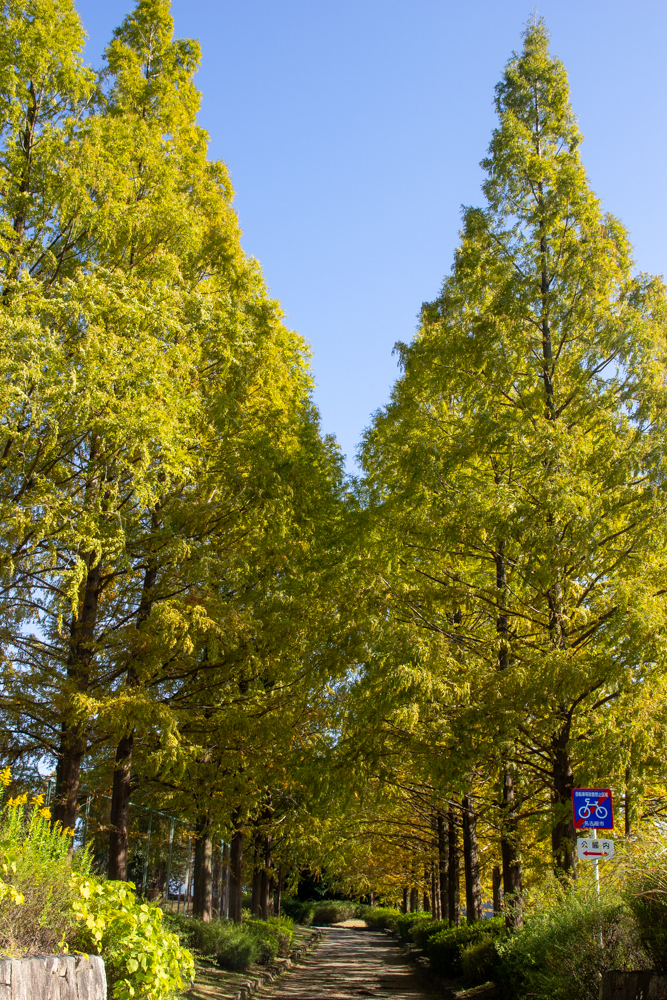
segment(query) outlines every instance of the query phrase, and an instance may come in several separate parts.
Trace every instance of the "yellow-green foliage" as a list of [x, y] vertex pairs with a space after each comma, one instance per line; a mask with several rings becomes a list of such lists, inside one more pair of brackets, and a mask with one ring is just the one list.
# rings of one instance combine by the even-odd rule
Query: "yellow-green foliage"
[[69, 850], [70, 838], [58, 827], [52, 827], [41, 797], [37, 795], [29, 804], [27, 794], [7, 801], [0, 813], [0, 862], [2, 873], [2, 887], [0, 893], [0, 951], [5, 954], [17, 956], [33, 953], [50, 953], [66, 949], [76, 936], [76, 925], [72, 906], [77, 892], [71, 881], [77, 870], [85, 876], [89, 871], [89, 857], [80, 851], [72, 860]]
[[[194, 965], [191, 953], [181, 946], [177, 935], [165, 929], [159, 907], [137, 901], [132, 883], [99, 880], [91, 873], [90, 858], [85, 850], [70, 854], [71, 836], [59, 824], [51, 825], [49, 809], [44, 807], [42, 796], [35, 796], [29, 803], [27, 794], [8, 800], [0, 812], [0, 952], [14, 956], [79, 950], [102, 955], [115, 1000], [131, 1000], [134, 996], [152, 1000], [164, 1000], [181, 991], [193, 975]], [[10, 779], [9, 770], [0, 773], [0, 783], [7, 785]]]
[[178, 936], [164, 927], [162, 911], [155, 905], [137, 902], [133, 884], [114, 881], [100, 882], [92, 878], [75, 879], [79, 894], [73, 908], [80, 929], [79, 946], [102, 954], [105, 959], [108, 977], [112, 980], [114, 1000], [129, 1000], [136, 996], [151, 1000], [162, 1000], [181, 991], [194, 974], [194, 963], [191, 953], [180, 945]]
[[640, 938], [655, 967], [663, 972], [667, 971], [667, 839], [663, 836], [637, 842], [622, 862], [624, 895], [637, 923]]

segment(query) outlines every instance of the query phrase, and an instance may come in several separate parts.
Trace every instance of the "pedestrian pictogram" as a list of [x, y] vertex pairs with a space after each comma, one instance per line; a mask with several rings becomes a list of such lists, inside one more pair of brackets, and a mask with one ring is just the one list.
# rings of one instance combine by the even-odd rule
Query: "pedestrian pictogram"
[[592, 861], [596, 860], [612, 858], [614, 855], [614, 843], [611, 839], [589, 838], [577, 838], [577, 855], [579, 859]]
[[573, 789], [573, 803], [574, 825], [577, 830], [584, 828], [591, 829], [613, 829], [614, 824], [613, 817], [612, 792], [608, 789]]

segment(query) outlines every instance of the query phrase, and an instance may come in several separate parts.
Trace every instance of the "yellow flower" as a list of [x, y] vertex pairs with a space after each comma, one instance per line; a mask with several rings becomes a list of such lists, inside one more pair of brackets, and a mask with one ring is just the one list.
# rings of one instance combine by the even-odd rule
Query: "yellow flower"
[[51, 812], [50, 807], [46, 807], [39, 809], [39, 815], [43, 818], [47, 820], [51, 820]]
[[27, 793], [23, 794], [9, 800], [8, 805], [11, 806], [18, 806], [26, 804], [28, 797]]
[[37, 807], [42, 807], [44, 800], [44, 794], [38, 794], [31, 799], [31, 804]]
[[7, 766], [4, 770], [0, 771], [0, 784], [6, 787], [10, 784], [11, 780], [11, 768]]

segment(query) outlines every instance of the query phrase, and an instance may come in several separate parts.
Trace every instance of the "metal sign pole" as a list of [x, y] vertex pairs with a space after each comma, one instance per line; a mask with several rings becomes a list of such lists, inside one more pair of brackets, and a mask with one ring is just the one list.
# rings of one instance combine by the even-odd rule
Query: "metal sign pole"
[[[600, 899], [599, 863], [599, 859], [596, 857], [593, 862], [594, 866], [594, 875], [596, 894], [597, 901], [599, 905]], [[604, 950], [604, 944], [602, 928], [602, 924], [601, 923], [599, 934], [600, 947]], [[594, 827], [592, 831], [594, 840], [597, 839], [597, 829]]]

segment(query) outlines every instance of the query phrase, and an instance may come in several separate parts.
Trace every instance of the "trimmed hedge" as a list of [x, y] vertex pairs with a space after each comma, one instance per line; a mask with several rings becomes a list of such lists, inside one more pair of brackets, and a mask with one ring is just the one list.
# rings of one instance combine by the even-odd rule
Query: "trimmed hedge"
[[169, 922], [192, 949], [202, 956], [214, 958], [222, 968], [234, 971], [244, 971], [254, 964], [271, 964], [279, 954], [285, 958], [289, 953], [294, 932], [292, 920], [286, 917], [272, 917], [267, 921], [251, 918], [240, 924], [224, 921], [204, 922], [200, 920], [182, 916], [170, 916]]
[[492, 919], [459, 926], [436, 932], [426, 940], [425, 950], [433, 971], [455, 978], [463, 974], [463, 952], [469, 946], [477, 944], [485, 938], [497, 939], [504, 933], [505, 925], [502, 916]]
[[424, 951], [428, 940], [438, 932], [450, 930], [449, 920], [431, 920], [416, 921], [411, 927], [409, 933], [409, 937], [416, 946]]
[[287, 897], [283, 897], [281, 904], [281, 910], [296, 923], [301, 925], [308, 926], [312, 923], [315, 906], [312, 902], [304, 902], [297, 899]]
[[311, 924], [322, 925], [331, 925], [355, 917], [359, 908], [357, 904], [349, 901], [333, 900], [329, 901], [305, 902], [295, 899], [288, 898], [282, 900], [281, 909], [297, 923], [307, 926]]
[[379, 907], [361, 906], [357, 908], [357, 915], [366, 922], [367, 927], [374, 930], [394, 929], [397, 918], [401, 915], [399, 910], [389, 907]]
[[315, 907], [312, 920], [313, 925], [329, 925], [341, 922], [350, 919], [354, 917], [357, 909], [356, 904], [350, 902], [338, 901], [332, 901], [319, 904]]
[[403, 943], [407, 943], [410, 938], [410, 932], [414, 925], [420, 922], [426, 921], [431, 922], [431, 914], [428, 912], [412, 912], [414, 913], [401, 914], [397, 917], [393, 928], [397, 933], [400, 939]]

